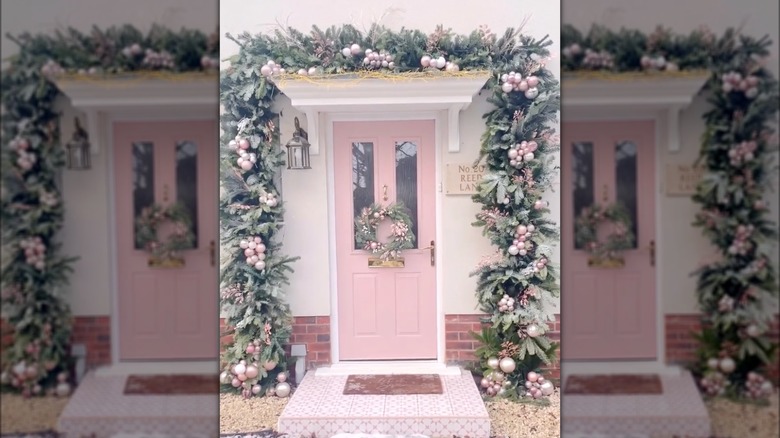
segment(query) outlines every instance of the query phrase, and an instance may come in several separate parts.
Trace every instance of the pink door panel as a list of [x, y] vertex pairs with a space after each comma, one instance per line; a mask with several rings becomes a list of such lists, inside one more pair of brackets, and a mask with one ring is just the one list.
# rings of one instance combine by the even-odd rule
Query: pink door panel
[[[339, 356], [344, 360], [436, 359], [437, 355], [436, 332], [437, 326], [435, 268], [432, 264], [429, 247], [435, 239], [435, 149], [433, 121], [394, 121], [390, 122], [334, 122], [334, 158], [338, 304]], [[416, 239], [415, 249], [403, 251], [405, 266], [401, 268], [368, 268], [369, 253], [356, 247], [354, 236], [354, 219], [362, 209], [375, 201], [385, 205], [402, 200], [411, 211]], [[389, 224], [385, 222], [378, 227], [380, 240], [389, 234]]]
[[[217, 269], [211, 243], [216, 241], [217, 219], [217, 127], [215, 121], [183, 121], [179, 122], [123, 122], [114, 124], [114, 164], [118, 274], [119, 344], [120, 360], [212, 359], [218, 355], [217, 323]], [[141, 209], [155, 202], [165, 205], [181, 201], [191, 210], [197, 242], [195, 249], [183, 251], [185, 267], [172, 269], [152, 268], [148, 266], [149, 255], [135, 246], [134, 220]], [[166, 229], [161, 225], [161, 235]]]
[[[604, 359], [655, 359], [657, 354], [656, 335], [657, 326], [656, 282], [654, 261], [649, 249], [655, 240], [655, 127], [653, 121], [615, 121], [611, 122], [565, 122], [562, 134], [562, 274], [562, 358], [570, 360]], [[624, 251], [625, 267], [612, 269], [589, 267], [587, 252], [575, 247], [574, 228], [575, 219], [580, 210], [595, 202], [603, 205], [619, 201], [627, 207], [635, 223], [636, 249]]]

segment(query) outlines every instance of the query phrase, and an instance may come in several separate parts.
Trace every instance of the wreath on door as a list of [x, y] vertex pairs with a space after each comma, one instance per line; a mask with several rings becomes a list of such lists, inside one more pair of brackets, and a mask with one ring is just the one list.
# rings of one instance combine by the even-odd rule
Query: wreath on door
[[[632, 231], [632, 221], [626, 209], [621, 204], [612, 204], [605, 206], [595, 204], [582, 210], [575, 223], [575, 241], [578, 247], [582, 248], [590, 254], [593, 260], [597, 262], [618, 261], [622, 262], [622, 252], [634, 247], [635, 238]], [[597, 231], [603, 223], [612, 223], [612, 231], [603, 241], [599, 240]]]
[[[141, 213], [135, 222], [136, 243], [154, 258], [160, 260], [167, 260], [176, 259], [179, 251], [193, 248], [195, 237], [191, 230], [192, 222], [188, 211], [182, 204], [178, 203], [166, 207], [159, 204], [153, 204], [143, 209]], [[163, 242], [158, 236], [158, 229], [164, 223], [171, 223], [172, 231]]]
[[[404, 203], [400, 202], [384, 206], [374, 203], [362, 210], [360, 215], [355, 218], [355, 237], [357, 244], [366, 250], [378, 255], [381, 260], [397, 259], [403, 250], [412, 249], [415, 237], [412, 228], [411, 220]], [[380, 242], [377, 236], [379, 223], [388, 218], [391, 222], [391, 232], [387, 242]]]

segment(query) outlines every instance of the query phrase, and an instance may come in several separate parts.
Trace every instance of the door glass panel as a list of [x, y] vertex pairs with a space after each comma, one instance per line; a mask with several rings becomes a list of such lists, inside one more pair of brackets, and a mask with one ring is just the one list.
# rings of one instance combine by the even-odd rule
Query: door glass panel
[[[571, 221], [574, 228], [574, 223], [584, 209], [594, 204], [594, 150], [592, 142], [577, 142], [572, 145], [572, 165], [573, 199], [574, 215], [575, 221]], [[575, 249], [583, 249], [578, 246], [575, 241]]]
[[[374, 201], [374, 145], [370, 142], [354, 142], [352, 145], [352, 160], [353, 204], [353, 218], [359, 216], [362, 209], [370, 206]], [[362, 249], [355, 239], [354, 246], [355, 249]]]
[[624, 141], [616, 144], [615, 148], [616, 184], [616, 201], [627, 209], [632, 224], [631, 229], [635, 237], [634, 248], [637, 248], [638, 228], [637, 187], [637, 149], [636, 144], [630, 141]]
[[198, 189], [197, 156], [197, 145], [191, 141], [186, 140], [176, 143], [176, 190], [177, 202], [182, 203], [189, 213], [191, 222], [191, 231], [195, 237], [193, 245], [196, 249], [198, 246], [198, 220], [197, 193]]
[[[133, 142], [132, 147], [133, 187], [133, 208], [134, 220], [140, 216], [143, 209], [150, 206], [154, 203], [154, 144], [151, 142]], [[133, 239], [136, 249], [144, 249], [137, 242], [136, 235]]]
[[417, 190], [417, 157], [418, 147], [414, 142], [410, 141], [395, 142], [396, 158], [396, 195], [397, 201], [402, 202], [408, 208], [412, 225], [412, 231], [415, 237], [413, 242], [414, 248], [417, 248], [418, 238], [418, 213]]

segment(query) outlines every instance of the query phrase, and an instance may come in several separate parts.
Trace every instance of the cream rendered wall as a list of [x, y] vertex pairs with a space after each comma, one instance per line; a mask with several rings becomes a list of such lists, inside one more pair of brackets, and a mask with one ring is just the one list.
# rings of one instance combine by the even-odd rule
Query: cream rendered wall
[[[687, 34], [705, 23], [715, 34], [720, 35], [729, 27], [742, 27], [744, 34], [759, 37], [768, 34], [773, 42], [767, 66], [778, 76], [778, 48], [780, 44], [778, 16], [778, 1], [748, 0], [737, 2], [725, 0], [657, 0], [650, 2], [642, 0], [591, 0], [585, 1], [562, 0], [562, 22], [573, 25], [586, 33], [595, 22], [613, 29], [628, 28], [651, 32], [660, 24], [678, 33]], [[713, 253], [713, 249], [701, 235], [701, 231], [690, 226], [698, 207], [686, 197], [668, 197], [662, 193], [659, 206], [662, 210], [661, 235], [656, 237], [659, 244], [657, 259], [662, 278], [659, 286], [662, 293], [662, 310], [667, 313], [687, 313], [696, 312], [695, 279], [688, 274]], [[682, 113], [681, 126], [681, 137], [682, 150], [676, 153], [669, 152], [664, 143], [658, 141], [662, 162], [689, 164], [697, 157], [704, 125], [702, 117], [708, 106], [704, 96], [698, 96], [690, 107]], [[778, 216], [777, 192], [767, 194], [774, 218]], [[775, 255], [774, 264], [779, 267], [776, 249], [770, 253]], [[664, 132], [665, 125], [661, 124], [659, 132]]]
[[[377, 21], [396, 30], [402, 27], [430, 32], [439, 24], [456, 32], [467, 34], [487, 23], [495, 33], [502, 33], [507, 27], [517, 27], [528, 17], [523, 33], [540, 37], [549, 34], [554, 44], [550, 48], [551, 53], [559, 53], [560, 17], [558, 3], [542, 3], [525, 0], [484, 0], [473, 8], [455, 7], [452, 1], [381, 0], [363, 3], [352, 0], [332, 0], [326, 7], [321, 1], [313, 0], [247, 2], [239, 0], [222, 0], [220, 8], [221, 58], [226, 58], [238, 52], [238, 45], [224, 37], [225, 33], [238, 34], [246, 31], [252, 34], [270, 32], [279, 22], [305, 32], [314, 24], [324, 28], [332, 25], [351, 24], [362, 29]], [[327, 164], [325, 148], [320, 148], [320, 155], [312, 156], [311, 171], [283, 171], [282, 182], [286, 210], [284, 240], [285, 253], [303, 257], [295, 264], [296, 274], [292, 276], [288, 294], [293, 313], [297, 315], [330, 315], [328, 248]], [[439, 254], [438, 262], [443, 264], [445, 274], [438, 281], [442, 282], [444, 290], [444, 309], [446, 313], [472, 313], [476, 312], [475, 279], [468, 276], [482, 256], [494, 251], [480, 230], [470, 225], [479, 209], [468, 196], [448, 196], [438, 193], [443, 199], [443, 229], [447, 251]], [[481, 117], [490, 107], [483, 92], [460, 117], [461, 150], [457, 153], [448, 153], [444, 144], [441, 156], [442, 169], [445, 163], [471, 163], [478, 155], [480, 139], [485, 127]], [[281, 97], [277, 108], [283, 110], [281, 126], [283, 140], [292, 136], [293, 117], [298, 116], [303, 126], [307, 117], [290, 107], [289, 99]], [[560, 71], [556, 58], [547, 65], [557, 77]], [[556, 199], [550, 198], [552, 204], [557, 206]], [[557, 208], [552, 214], [558, 218]]]
[[[75, 315], [107, 315], [111, 313], [110, 291], [111, 287], [108, 223], [109, 217], [109, 174], [106, 148], [111, 145], [100, 145], [99, 154], [92, 156], [92, 168], [87, 171], [64, 171], [62, 176], [63, 198], [66, 210], [64, 227], [60, 234], [64, 254], [80, 256], [70, 280], [71, 285], [63, 291], [68, 296]], [[2, 28], [4, 33], [17, 34], [25, 32], [48, 33], [72, 27], [87, 33], [95, 25], [101, 28], [131, 24], [147, 32], [155, 22], [175, 30], [182, 28], [197, 29], [208, 34], [218, 30], [218, 0], [167, 0], [130, 2], [98, 0], [49, 1], [45, 0], [2, 0]], [[72, 116], [74, 112], [65, 99], [61, 104], [63, 115], [61, 133], [64, 142], [72, 135]], [[2, 39], [2, 52], [4, 58], [18, 52], [18, 47], [6, 37]]]

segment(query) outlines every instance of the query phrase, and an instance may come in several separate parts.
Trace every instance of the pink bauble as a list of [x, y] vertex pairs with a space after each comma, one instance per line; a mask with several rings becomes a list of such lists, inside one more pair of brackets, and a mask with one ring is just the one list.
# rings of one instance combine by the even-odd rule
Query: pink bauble
[[287, 374], [285, 373], [279, 373], [277, 376], [277, 381], [281, 383], [282, 383], [286, 382], [287, 378]]
[[426, 55], [421, 58], [421, 63], [422, 67], [429, 67], [431, 62], [431, 57], [427, 55]]
[[520, 257], [521, 256], [525, 256], [527, 254], [527, 250], [523, 249], [522, 248], [519, 252]]
[[255, 251], [254, 250], [250, 248], [246, 248], [244, 251], [244, 255], [247, 257], [251, 257], [251, 256], [255, 255]]
[[253, 165], [254, 164], [250, 162], [252, 161], [242, 161], [240, 164], [241, 169], [245, 171], [248, 171], [252, 169]]
[[259, 260], [257, 256], [255, 255], [252, 256], [247, 259], [247, 261], [248, 263], [253, 264], [257, 263]]
[[272, 67], [268, 66], [269, 65], [265, 65], [261, 67], [261, 74], [264, 76], [269, 76], [271, 75], [273, 71]]
[[518, 154], [518, 151], [515, 149], [509, 149], [508, 152], [508, 156], [510, 159], [514, 159], [517, 158]]
[[256, 249], [258, 253], [259, 252], [262, 253], [266, 251], [266, 246], [263, 244], [258, 242]]
[[249, 365], [246, 370], [245, 374], [247, 378], [252, 379], [253, 379], [259, 375], [259, 372], [258, 368], [253, 365]]
[[251, 354], [253, 354], [255, 350], [255, 346], [253, 344], [249, 344], [246, 348], [246, 353]]
[[519, 249], [517, 246], [513, 245], [512, 245], [508, 247], [508, 253], [512, 255], [516, 255], [519, 253]]
[[266, 267], [266, 263], [263, 261], [256, 261], [254, 265], [254, 267], [258, 270], [262, 270]]
[[254, 240], [250, 240], [248, 243], [248, 248], [253, 249], [253, 250], [257, 248], [257, 244]]
[[536, 150], [538, 147], [538, 143], [535, 141], [530, 141], [529, 143], [528, 141], [527, 147], [528, 151], [532, 152]]
[[518, 85], [518, 90], [523, 92], [529, 89], [529, 86], [527, 81], [520, 81], [520, 82]]
[[240, 139], [242, 140], [239, 140], [239, 147], [242, 149], [247, 150], [249, 147], [250, 146], [248, 140], [244, 139]]
[[482, 388], [487, 388], [490, 386], [490, 382], [486, 378], [482, 378], [480, 384]]
[[246, 370], [246, 368], [245, 364], [240, 363], [236, 365], [235, 366], [233, 372], [237, 375], [244, 374]]
[[241, 386], [242, 382], [237, 378], [233, 378], [231, 384], [233, 387], [237, 388]]
[[508, 82], [502, 84], [501, 88], [503, 92], [508, 93], [510, 93], [513, 89], [514, 88], [512, 84]]
[[528, 381], [533, 382], [531, 383], [537, 382], [539, 376], [540, 375], [535, 372], [532, 371], [528, 373], [527, 376]]
[[527, 85], [530, 87], [535, 87], [539, 84], [539, 80], [537, 77], [533, 76], [530, 76], [526, 78]]
[[237, 379], [241, 381], [242, 382], [246, 381], [248, 377], [246, 374], [242, 373], [241, 373], [237, 375]]
[[263, 364], [263, 368], [267, 371], [270, 371], [274, 369], [277, 365], [277, 363], [273, 361], [268, 361]]
[[248, 248], [248, 244], [249, 242], [245, 240], [241, 240], [239, 244], [239, 245], [241, 249], [245, 249]]
[[525, 162], [530, 161], [534, 159], [535, 157], [535, 155], [531, 152], [527, 152], [529, 153], [524, 154], [523, 159]]
[[351, 54], [354, 55], [358, 55], [361, 51], [361, 49], [359, 45], [357, 44], [352, 44], [350, 47]]
[[491, 396], [494, 396], [496, 392], [492, 386], [486, 389], [487, 394]]
[[344, 57], [348, 57], [352, 55], [351, 49], [348, 47], [344, 47], [341, 52]]
[[256, 395], [260, 393], [262, 389], [263, 388], [259, 385], [254, 385], [251, 390], [252, 392], [252, 394]]
[[520, 233], [518, 234], [523, 235], [527, 233], [527, 227], [524, 225], [519, 225], [517, 228], [517, 233]]

